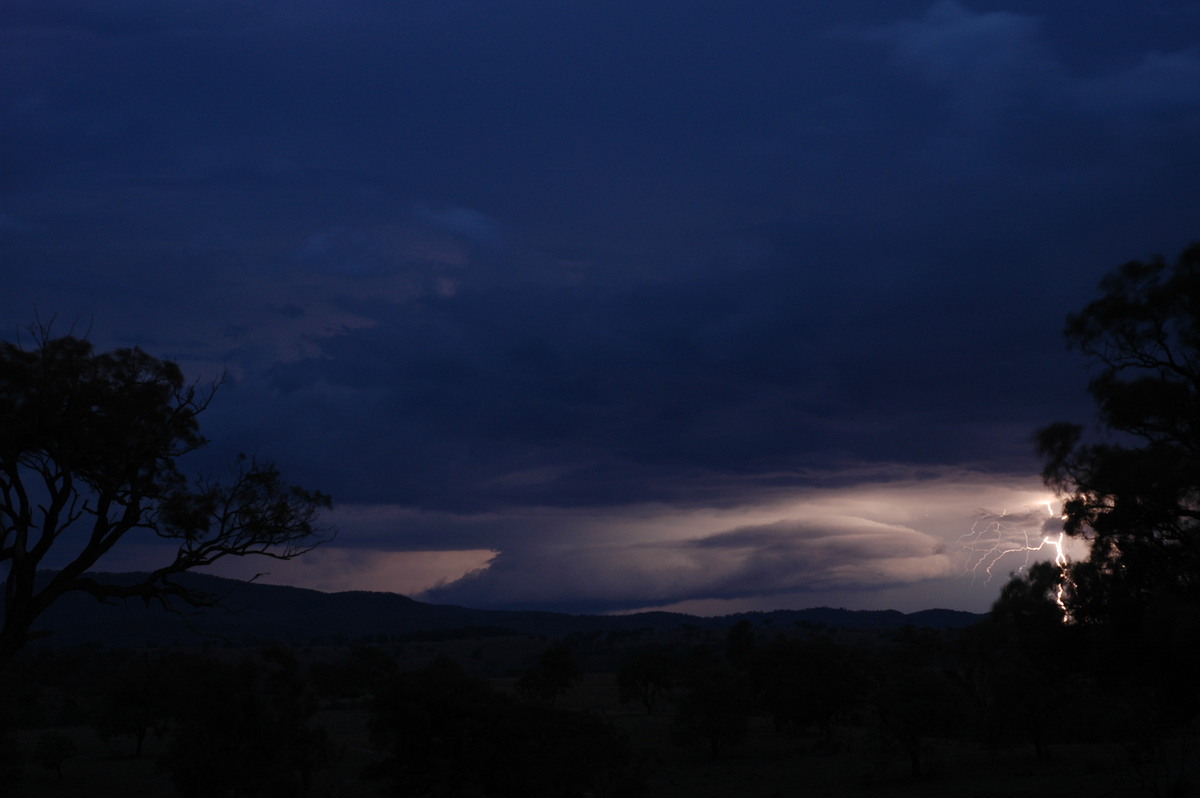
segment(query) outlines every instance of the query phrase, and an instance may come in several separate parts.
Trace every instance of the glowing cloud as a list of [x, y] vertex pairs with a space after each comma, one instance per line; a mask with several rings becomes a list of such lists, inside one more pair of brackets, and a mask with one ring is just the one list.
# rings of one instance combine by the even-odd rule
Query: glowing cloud
[[[593, 612], [662, 608], [715, 612], [824, 605], [913, 610], [938, 606], [983, 611], [997, 598], [999, 587], [988, 579], [1060, 555], [1060, 519], [1046, 508], [1053, 497], [1033, 479], [1006, 478], [963, 471], [925, 472], [888, 480], [761, 493], [724, 507], [683, 507], [652, 503], [598, 508], [518, 508], [480, 513], [422, 512], [396, 505], [353, 505], [340, 507], [328, 518], [343, 532], [339, 540], [293, 562], [244, 561], [219, 572], [247, 579], [264, 570], [262, 581], [333, 591], [362, 589], [398, 592], [424, 600], [488, 608], [533, 608]], [[131, 570], [154, 552], [130, 548], [107, 570]], [[830, 474], [829, 483], [848, 476]]]
[[[424, 594], [430, 600], [486, 606], [568, 607], [589, 610], [660, 606], [690, 601], [779, 597], [780, 601], [820, 604], [829, 596], [860, 592], [909, 590], [915, 603], [922, 591], [937, 589], [938, 595], [958, 594], [954, 604], [982, 609], [989, 605], [997, 589], [974, 577], [981, 555], [967, 530], [976, 529], [977, 543], [1010, 548], [1000, 532], [1022, 542], [1025, 560], [1054, 557], [1057, 551], [1033, 549], [1042, 540], [1047, 493], [1028, 480], [998, 479], [976, 474], [956, 473], [934, 478], [801, 491], [793, 498], [772, 497], [739, 507], [686, 509], [647, 506], [604, 509], [589, 517], [526, 516], [521, 527], [526, 536], [495, 544], [501, 552], [487, 567]], [[979, 538], [981, 518], [1008, 518], [1004, 526]], [[1022, 507], [1020, 514], [978, 509], [997, 506]], [[996, 567], [1008, 552], [997, 550], [989, 564]]]

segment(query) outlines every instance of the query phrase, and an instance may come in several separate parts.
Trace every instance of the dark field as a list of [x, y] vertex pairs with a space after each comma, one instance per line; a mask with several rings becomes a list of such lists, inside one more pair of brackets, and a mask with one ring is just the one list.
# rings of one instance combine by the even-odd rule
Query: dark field
[[[791, 796], [959, 796], [963, 798], [1014, 798], [1018, 796], [1116, 796], [1153, 795], [1153, 790], [1141, 785], [1125, 751], [1114, 745], [1052, 745], [1047, 756], [1038, 760], [1031, 747], [984, 747], [948, 741], [930, 742], [935, 771], [918, 782], [906, 775], [904, 758], [861, 737], [846, 740], [839, 752], [814, 751], [814, 740], [803, 737], [780, 739], [765, 721], [754, 724], [748, 741], [727, 757], [714, 761], [670, 743], [670, 717], [625, 712], [605, 715], [647, 760], [646, 796], [665, 798], [771, 798]], [[160, 738], [151, 738], [141, 759], [126, 753], [126, 741], [104, 743], [89, 726], [55, 729], [71, 736], [80, 751], [64, 765], [62, 778], [44, 767], [28, 767], [22, 794], [50, 798], [124, 798], [132, 795], [169, 798], [179, 795], [167, 774], [155, 762], [163, 747]], [[385, 785], [363, 780], [360, 769], [372, 760], [367, 710], [326, 710], [316, 718], [345, 749], [344, 760], [320, 775], [316, 796], [387, 796]], [[26, 730], [15, 737], [23, 748], [31, 750], [44, 730]]]
[[[871, 704], [880, 682], [855, 682], [859, 697], [849, 700], [823, 734], [815, 725], [795, 724], [779, 729], [761, 698], [746, 708], [745, 736], [724, 746], [716, 759], [703, 741], [681, 741], [676, 729], [682, 685], [649, 714], [636, 702], [622, 702], [616, 679], [617, 666], [640, 648], [639, 643], [575, 639], [580, 674], [552, 698], [555, 710], [594, 717], [626, 745], [629, 757], [621, 766], [634, 780], [617, 784], [604, 772], [586, 789], [567, 791], [561, 795], [641, 795], [657, 798], [809, 796], [1091, 796], [1185, 795], [1198, 776], [1191, 735], [1178, 733], [1115, 741], [1091, 740], [1064, 705], [1060, 720], [1049, 720], [1040, 754], [1032, 743], [1017, 739], [1006, 741], [986, 732], [979, 717], [966, 706], [941, 733], [929, 726], [917, 738], [898, 736], [879, 722], [880, 712]], [[132, 734], [98, 733], [103, 664], [150, 655], [128, 652], [94, 652], [90, 659], [71, 652], [35, 654], [46, 682], [13, 704], [24, 706], [25, 723], [16, 723], [8, 737], [21, 753], [19, 787], [6, 780], [9, 794], [35, 796], [174, 796], [183, 794], [165, 765], [176, 721], [160, 718], [147, 731], [141, 756], [136, 756]], [[385, 744], [371, 733], [374, 695], [355, 686], [341, 695], [317, 677], [323, 664], [344, 667], [367, 650], [376, 666], [390, 660], [398, 673], [412, 673], [442, 659], [460, 662], [465, 677], [522, 706], [532, 699], [522, 692], [521, 673], [554, 641], [526, 636], [363, 647], [317, 647], [292, 651], [308, 709], [302, 725], [324, 730], [332, 755], [320, 761], [306, 790], [195, 793], [229, 795], [375, 796], [421, 794], [396, 790], [387, 781], [365, 778], [364, 769], [381, 761]], [[901, 666], [887, 640], [870, 647], [856, 641], [861, 655]], [[715, 651], [724, 647], [719, 634], [706, 640], [672, 641], [674, 647]], [[235, 664], [253, 651], [209, 649], [204, 655], [209, 660]], [[60, 756], [61, 774], [38, 754], [65, 738], [67, 754]], [[1052, 689], [1034, 687], [1043, 706], [1052, 706]], [[954, 686], [952, 698], [972, 704], [976, 698]], [[920, 775], [913, 775], [913, 740], [920, 760]], [[517, 793], [431, 792], [435, 794], [500, 795]], [[352, 683], [354, 675], [334, 669], [330, 672]], [[535, 749], [528, 761], [542, 761]], [[941, 719], [945, 709], [929, 708]], [[1014, 703], [1012, 713], [1028, 711]], [[995, 728], [1021, 728], [1004, 722]], [[218, 758], [209, 767], [225, 767]]]

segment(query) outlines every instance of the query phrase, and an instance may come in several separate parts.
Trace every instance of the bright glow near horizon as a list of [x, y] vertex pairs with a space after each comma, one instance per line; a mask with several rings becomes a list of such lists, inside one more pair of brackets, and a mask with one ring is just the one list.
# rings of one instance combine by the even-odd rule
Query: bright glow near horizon
[[[425, 513], [393, 505], [339, 507], [330, 518], [356, 546], [327, 545], [292, 562], [249, 559], [224, 564], [213, 572], [246, 579], [264, 571], [260, 581], [327, 591], [370, 590], [402, 593], [422, 600], [488, 608], [533, 607], [593, 612], [665, 609], [703, 614], [819, 606], [910, 611], [935, 607], [985, 612], [1009, 574], [1057, 553], [1052, 547], [1034, 551], [1059, 521], [1044, 509], [1054, 498], [1034, 480], [955, 471], [933, 479], [907, 479], [769, 495], [741, 505], [716, 508], [645, 504], [595, 508], [537, 508], [475, 514]], [[122, 570], [153, 561], [149, 549], [125, 551], [126, 565], [113, 561], [104, 570]], [[1068, 540], [1068, 557], [1087, 556], [1084, 543]]]

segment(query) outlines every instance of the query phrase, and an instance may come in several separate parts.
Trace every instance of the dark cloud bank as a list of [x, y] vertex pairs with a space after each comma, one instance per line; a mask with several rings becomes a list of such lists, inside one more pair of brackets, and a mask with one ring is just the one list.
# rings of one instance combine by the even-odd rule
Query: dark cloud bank
[[[779, 594], [811, 601], [950, 575], [951, 525], [933, 533], [914, 518], [876, 518], [876, 536], [854, 536], [843, 518], [819, 547], [803, 511], [661, 535], [642, 527], [640, 544], [574, 532], [633, 512], [728, 511], [868, 484], [1015, 484], [1037, 473], [1029, 435], [1050, 420], [1087, 417], [1082, 364], [1060, 346], [1062, 316], [1092, 297], [1100, 274], [1130, 258], [1177, 251], [1200, 234], [1200, 17], [1191, 3], [762, 2], [260, 3], [7, 2], [0, 33], [5, 145], [0, 231], [6, 289], [0, 303], [11, 335], [37, 313], [87, 328], [100, 346], [135, 344], [181, 361], [193, 375], [229, 375], [209, 418], [210, 465], [237, 448], [270, 453], [297, 480], [329, 490], [346, 508], [392, 508], [395, 526], [369, 529], [346, 519], [339, 547], [368, 550], [495, 549], [491, 567], [429, 594], [443, 600], [597, 609]], [[857, 569], [866, 551], [885, 565]]]

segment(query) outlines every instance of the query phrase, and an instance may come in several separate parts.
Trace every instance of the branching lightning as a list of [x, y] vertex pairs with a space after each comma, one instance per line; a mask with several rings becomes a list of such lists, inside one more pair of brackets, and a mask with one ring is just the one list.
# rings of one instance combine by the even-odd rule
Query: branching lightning
[[1055, 518], [1055, 513], [1051, 501], [1044, 501], [1045, 517], [1039, 507], [1011, 515], [1006, 511], [998, 513], [983, 512], [969, 531], [959, 539], [968, 552], [966, 569], [971, 572], [973, 581], [983, 573], [986, 577], [984, 582], [990, 581], [1000, 562], [1012, 555], [1021, 555], [1024, 561], [1014, 570], [1019, 573], [1030, 565], [1038, 553], [1053, 552], [1052, 560], [1059, 570], [1059, 579], [1055, 591], [1055, 601], [1063, 613], [1063, 622], [1070, 622], [1070, 617], [1065, 601], [1069, 577], [1069, 560], [1064, 549], [1065, 532], [1061, 531], [1048, 535], [1044, 533], [1045, 518]]
[[[1028, 566], [1033, 559], [1033, 554], [1057, 545], [1057, 556], [1062, 556], [1061, 540], [1042, 535], [1041, 523], [1035, 523], [1030, 511], [1011, 516], [1006, 510], [999, 513], [984, 512], [973, 524], [971, 530], [960, 538], [968, 552], [967, 570], [976, 578], [982, 572], [986, 577], [985, 581], [990, 581], [998, 564], [1009, 555], [1023, 554], [1023, 562], [1017, 570], [1021, 570]], [[1045, 507], [1052, 518], [1054, 512], [1046, 501]]]

